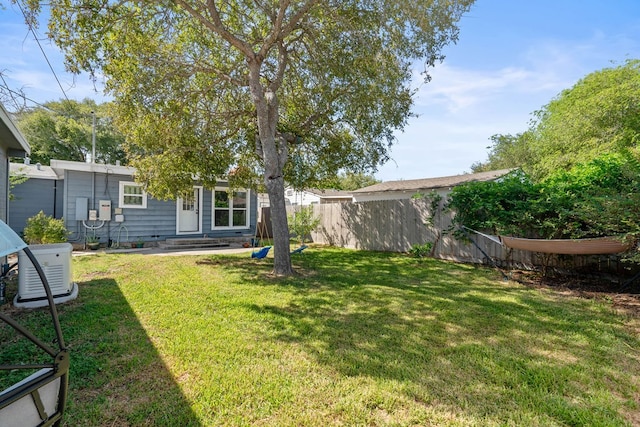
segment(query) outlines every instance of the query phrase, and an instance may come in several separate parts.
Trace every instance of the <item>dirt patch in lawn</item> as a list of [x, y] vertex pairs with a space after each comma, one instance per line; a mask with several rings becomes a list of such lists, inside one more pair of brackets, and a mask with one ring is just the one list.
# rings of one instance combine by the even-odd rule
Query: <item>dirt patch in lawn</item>
[[537, 272], [523, 271], [511, 271], [510, 278], [528, 287], [535, 287], [549, 289], [570, 296], [610, 301], [614, 309], [640, 320], [640, 280], [625, 286], [626, 281], [613, 280], [608, 277], [597, 278], [593, 277], [586, 278], [555, 276], [545, 276]]

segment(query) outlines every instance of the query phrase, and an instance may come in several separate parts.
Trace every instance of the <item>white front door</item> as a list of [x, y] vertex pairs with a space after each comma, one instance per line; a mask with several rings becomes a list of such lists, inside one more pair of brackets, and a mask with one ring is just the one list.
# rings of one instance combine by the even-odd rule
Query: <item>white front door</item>
[[200, 233], [202, 221], [200, 213], [202, 209], [201, 202], [202, 187], [196, 187], [193, 191], [193, 196], [177, 199], [177, 230], [178, 234], [183, 233]]

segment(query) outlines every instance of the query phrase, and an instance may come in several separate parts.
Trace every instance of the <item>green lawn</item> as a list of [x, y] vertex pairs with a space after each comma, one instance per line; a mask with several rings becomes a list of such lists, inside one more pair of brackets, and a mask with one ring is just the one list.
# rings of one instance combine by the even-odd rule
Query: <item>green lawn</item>
[[[58, 307], [64, 333], [72, 354], [70, 400], [65, 423], [70, 426], [216, 426], [220, 425], [293, 426], [601, 426], [640, 425], [640, 341], [636, 319], [616, 314], [607, 302], [575, 298], [502, 280], [494, 270], [396, 254], [363, 252], [331, 248], [311, 248], [293, 258], [300, 277], [276, 279], [269, 277], [270, 259], [252, 260], [247, 255], [166, 257], [136, 254], [104, 254], [74, 258], [74, 276], [80, 287], [79, 299]], [[21, 343], [7, 339], [7, 328], [0, 328], [0, 360], [16, 353]], [[15, 317], [34, 325], [47, 318], [40, 311], [16, 313]]]

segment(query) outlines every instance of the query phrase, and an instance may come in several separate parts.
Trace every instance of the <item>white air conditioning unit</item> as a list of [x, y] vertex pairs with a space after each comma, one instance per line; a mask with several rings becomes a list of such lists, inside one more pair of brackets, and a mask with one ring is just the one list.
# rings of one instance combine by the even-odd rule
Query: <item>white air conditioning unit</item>
[[[30, 245], [29, 247], [42, 269], [46, 277], [53, 296], [56, 303], [71, 300], [77, 296], [77, 287], [72, 280], [72, 245], [68, 243], [56, 243], [58, 244]], [[46, 294], [43, 284], [37, 271], [24, 251], [19, 251], [18, 256], [18, 291], [13, 305], [31, 308], [48, 305]]]

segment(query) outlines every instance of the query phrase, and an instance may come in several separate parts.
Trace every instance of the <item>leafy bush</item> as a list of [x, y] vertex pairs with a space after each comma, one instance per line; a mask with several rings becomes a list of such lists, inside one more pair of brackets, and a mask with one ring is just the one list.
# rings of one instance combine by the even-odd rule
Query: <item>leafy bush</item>
[[432, 242], [428, 242], [423, 244], [419, 244], [412, 246], [410, 250], [409, 249], [409, 254], [417, 258], [429, 257], [433, 248], [433, 244]]
[[463, 225], [476, 230], [489, 231], [493, 233], [523, 236], [531, 236], [539, 233], [539, 223], [538, 218], [545, 215], [545, 211], [549, 208], [532, 202], [540, 195], [540, 188], [523, 172], [518, 170], [510, 173], [503, 177], [499, 181], [479, 182], [472, 182], [455, 187], [449, 196], [447, 208], [454, 210], [456, 214], [453, 222], [454, 228]]
[[300, 206], [293, 214], [288, 216], [289, 231], [293, 235], [297, 236], [298, 241], [302, 245], [310, 234], [320, 223], [320, 217], [313, 217], [313, 206], [306, 206], [308, 207]]
[[27, 219], [27, 223], [23, 233], [25, 241], [29, 244], [45, 244], [66, 242], [70, 233], [65, 227], [63, 219], [56, 219], [50, 216], [45, 215], [43, 211], [41, 211], [31, 218]]
[[466, 226], [473, 229], [499, 234], [550, 239], [555, 238], [579, 238], [626, 234], [636, 236], [640, 235], [640, 162], [630, 153], [609, 153], [584, 164], [577, 165], [569, 170], [557, 172], [545, 180], [536, 183], [527, 175], [520, 171], [512, 173], [495, 182], [475, 182], [456, 187], [451, 193], [448, 206], [455, 211], [454, 226]]

